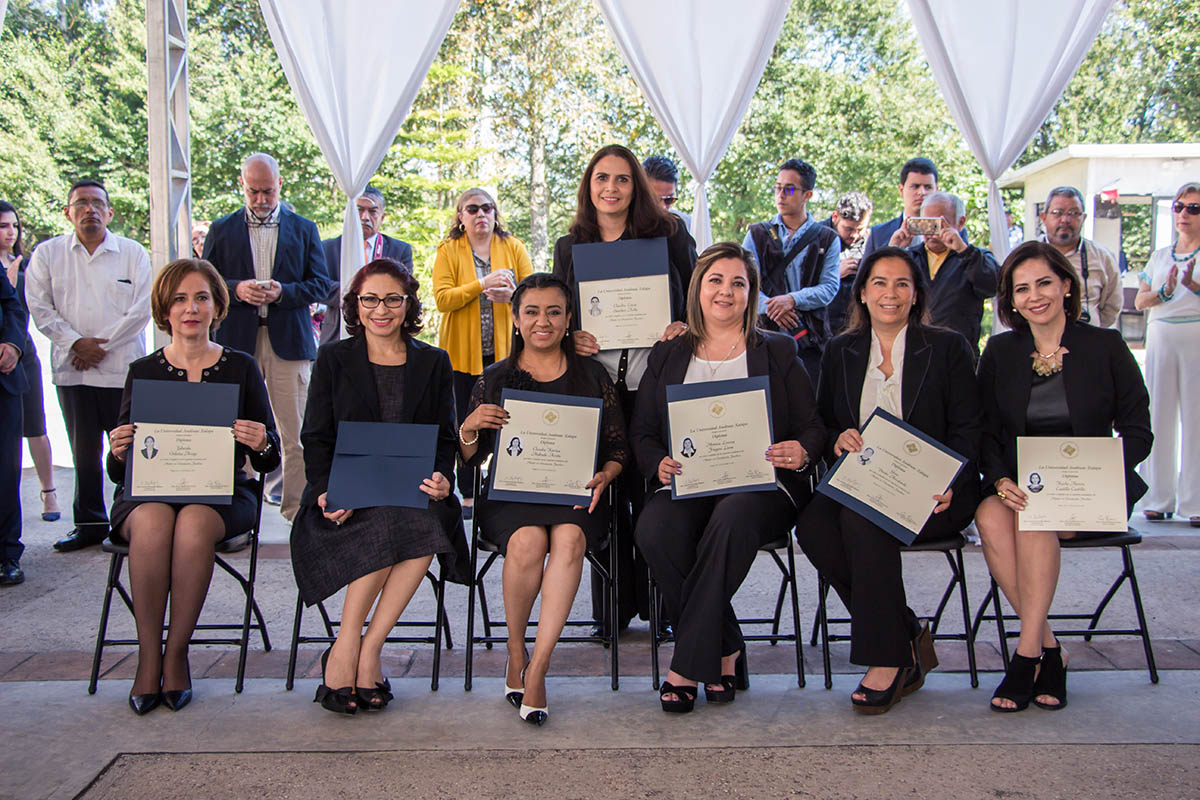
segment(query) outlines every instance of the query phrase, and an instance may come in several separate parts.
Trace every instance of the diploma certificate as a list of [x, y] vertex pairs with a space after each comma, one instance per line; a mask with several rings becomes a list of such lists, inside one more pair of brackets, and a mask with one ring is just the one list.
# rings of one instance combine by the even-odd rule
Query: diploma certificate
[[776, 487], [774, 468], [764, 457], [772, 441], [768, 378], [762, 377], [667, 386], [668, 416], [671, 458], [682, 465], [682, 473], [673, 477], [672, 490], [674, 499], [728, 493], [770, 490]]
[[615, 242], [573, 245], [572, 254], [578, 289], [578, 306], [577, 317], [580, 327], [595, 336], [602, 350], [649, 347], [658, 341], [671, 320], [669, 271], [670, 267], [665, 238], [645, 240], [623, 240]]
[[865, 517], [907, 545], [913, 542], [938, 504], [931, 497], [945, 493], [957, 477], [967, 460], [893, 415], [877, 407], [860, 431], [864, 447], [858, 452], [843, 454], [817, 486], [817, 490]]
[[236, 443], [232, 431], [238, 408], [239, 388], [235, 384], [144, 380], [133, 381], [129, 420], [135, 425], [134, 439], [126, 456], [126, 494], [130, 500], [216, 504], [231, 504], [234, 488]]
[[1018, 459], [1017, 483], [1027, 498], [1026, 509], [1018, 514], [1019, 530], [1125, 532], [1128, 527], [1122, 440], [1112, 437], [1017, 437]]
[[586, 486], [595, 475], [602, 406], [602, 399], [507, 389], [502, 390], [501, 404], [509, 415], [509, 420], [497, 433], [491, 476], [489, 499], [587, 507], [593, 491]]

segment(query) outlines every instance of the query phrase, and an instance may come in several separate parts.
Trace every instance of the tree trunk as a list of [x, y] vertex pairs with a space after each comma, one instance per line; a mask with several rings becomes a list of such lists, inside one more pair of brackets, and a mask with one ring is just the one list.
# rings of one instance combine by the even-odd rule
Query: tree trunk
[[531, 116], [529, 147], [530, 187], [530, 255], [534, 271], [546, 271], [549, 267], [548, 216], [549, 206], [548, 187], [546, 177], [546, 144], [544, 135], [538, 118]]

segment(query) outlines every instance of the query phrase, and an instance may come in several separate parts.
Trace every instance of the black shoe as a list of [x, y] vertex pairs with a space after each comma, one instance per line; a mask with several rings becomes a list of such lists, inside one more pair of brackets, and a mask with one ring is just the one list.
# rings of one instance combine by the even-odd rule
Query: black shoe
[[1000, 698], [1012, 701], [1015, 707], [1010, 708], [996, 705], [992, 703], [988, 706], [994, 711], [1004, 713], [1018, 712], [1027, 709], [1033, 695], [1036, 669], [1041, 659], [1040, 657], [1027, 657], [1014, 652], [1004, 678], [995, 691], [992, 699]]
[[[660, 689], [660, 702], [663, 711], [671, 713], [688, 713], [693, 711], [698, 691], [696, 686], [677, 686], [663, 680]], [[671, 693], [678, 699], [670, 700], [665, 697]]]
[[163, 704], [171, 710], [176, 711], [180, 710], [191, 702], [193, 694], [191, 686], [190, 667], [190, 662], [188, 668], [188, 685], [186, 688], [177, 690], [166, 690], [162, 692], [162, 698]]
[[364, 710], [383, 710], [394, 697], [389, 681], [386, 677], [382, 682], [377, 682], [374, 688], [362, 687], [354, 687], [358, 706]]
[[[1064, 709], [1067, 704], [1066, 681], [1067, 666], [1062, 657], [1062, 648], [1060, 643], [1058, 647], [1044, 647], [1041, 666], [1033, 685], [1033, 703], [1041, 708], [1054, 711]], [[1042, 695], [1046, 695], [1056, 699], [1058, 703], [1047, 703], [1036, 699]]]
[[357, 697], [354, 687], [348, 686], [335, 689], [327, 686], [325, 676], [328, 658], [331, 651], [331, 646], [321, 656], [322, 682], [318, 687], [313, 702], [318, 702], [326, 709], [334, 713], [353, 714], [357, 713]]
[[912, 668], [899, 668], [893, 682], [886, 690], [876, 690], [865, 687], [861, 682], [855, 691], [864, 695], [865, 699], [861, 701], [856, 699], [852, 696], [853, 707], [856, 712], [869, 715], [876, 715], [885, 713], [902, 698], [904, 685]]
[[133, 695], [129, 695], [128, 701], [131, 708], [138, 716], [142, 716], [148, 713], [158, 706], [163, 699], [162, 693], [156, 693]]
[[912, 641], [912, 646], [914, 657], [914, 665], [910, 671], [910, 675], [904, 686], [902, 694], [906, 696], [922, 688], [927, 674], [937, 667], [939, 663], [932, 636], [927, 623], [923, 623], [921, 630]]
[[13, 585], [17, 585], [24, 582], [25, 576], [16, 559], [5, 559], [0, 565], [0, 586]]
[[105, 539], [108, 534], [107, 527], [98, 526], [90, 526], [99, 529], [97, 533], [76, 527], [70, 534], [54, 543], [53, 548], [60, 552], [71, 552], [99, 544]]

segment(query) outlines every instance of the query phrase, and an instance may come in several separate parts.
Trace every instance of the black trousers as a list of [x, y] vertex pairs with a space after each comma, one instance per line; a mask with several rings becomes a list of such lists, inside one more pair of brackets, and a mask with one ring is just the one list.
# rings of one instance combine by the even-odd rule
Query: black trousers
[[21, 542], [22, 522], [20, 498], [22, 423], [23, 419], [22, 396], [0, 391], [0, 495], [4, 500], [0, 505], [0, 560], [19, 560], [24, 548]]
[[[816, 494], [801, 515], [797, 528], [797, 540], [807, 557], [838, 594], [852, 617], [850, 662], [861, 666], [906, 667], [912, 664], [911, 640], [919, 633], [919, 620], [907, 605], [902, 573], [900, 542], [864, 517], [822, 494]], [[947, 512], [932, 516], [918, 536], [917, 541], [935, 540], [956, 535], [960, 530]]]
[[637, 544], [646, 559], [658, 585], [675, 630], [676, 641], [671, 668], [684, 677], [706, 683], [718, 683], [721, 677], [720, 658], [742, 649], [744, 642], [731, 601], [750, 569], [760, 546], [785, 534], [796, 521], [796, 510], [782, 490], [732, 494], [673, 501], [668, 487], [649, 496], [636, 529]]
[[[458, 426], [463, 423], [468, 413], [471, 393], [476, 382], [480, 376], [462, 372], [452, 371], [452, 378], [453, 390]], [[460, 464], [457, 470], [457, 485], [459, 493], [465, 500], [473, 497], [473, 479], [472, 470], [465, 468]], [[494, 356], [483, 355], [483, 364], [485, 368], [494, 362]]]
[[108, 520], [104, 498], [103, 471], [104, 440], [108, 432], [117, 426], [123, 390], [118, 388], [79, 386], [57, 386], [58, 394], [75, 466], [75, 487], [73, 511], [75, 527], [90, 534], [87, 528], [96, 527], [95, 538], [100, 539], [108, 534]]

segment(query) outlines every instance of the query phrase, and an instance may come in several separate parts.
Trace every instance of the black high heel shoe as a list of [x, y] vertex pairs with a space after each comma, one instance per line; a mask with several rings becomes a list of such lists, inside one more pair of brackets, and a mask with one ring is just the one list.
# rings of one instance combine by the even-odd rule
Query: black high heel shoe
[[1005, 676], [995, 691], [992, 699], [1000, 698], [1009, 700], [1016, 705], [1012, 708], [1005, 707], [989, 703], [990, 708], [997, 712], [1008, 713], [1026, 710], [1033, 695], [1035, 671], [1040, 661], [1040, 657], [1027, 657], [1014, 652]]
[[906, 696], [922, 688], [926, 675], [938, 666], [939, 662], [934, 645], [932, 635], [926, 622], [912, 642], [914, 657], [914, 665], [902, 691], [902, 696]]
[[904, 686], [913, 668], [899, 668], [893, 681], [887, 689], [881, 690], [876, 690], [866, 687], [860, 682], [855, 692], [863, 694], [865, 698], [860, 701], [852, 696], [853, 710], [859, 713], [869, 715], [876, 715], [885, 713], [901, 699]]
[[327, 685], [325, 677], [328, 659], [331, 652], [332, 646], [323, 653], [321, 658], [322, 674], [322, 683], [318, 686], [313, 702], [318, 702], [326, 709], [334, 713], [355, 714], [357, 710], [357, 696], [353, 687], [349, 686], [333, 689]]
[[737, 655], [734, 674], [722, 674], [720, 681], [721, 689], [712, 689], [708, 683], [704, 685], [705, 698], [707, 702], [720, 704], [732, 702], [736, 699], [736, 691], [748, 689], [749, 685], [746, 663], [745, 649], [744, 645]]
[[161, 692], [155, 692], [155, 693], [139, 694], [138, 695], [130, 694], [128, 700], [130, 707], [138, 716], [142, 716], [150, 712], [160, 704], [163, 698]]
[[[1060, 710], [1067, 705], [1066, 684], [1066, 678], [1067, 666], [1062, 657], [1062, 648], [1060, 643], [1058, 647], [1044, 648], [1041, 667], [1033, 684], [1032, 695], [1032, 702], [1040, 708], [1055, 711]], [[1041, 695], [1047, 695], [1055, 698], [1059, 703], [1045, 703], [1036, 698]]]
[[[522, 687], [512, 687], [507, 684], [507, 680], [509, 660], [506, 656], [505, 671], [505, 683], [504, 688], [506, 701], [515, 708], [520, 709], [522, 705], [524, 694], [524, 666], [522, 669], [521, 675], [522, 683]], [[528, 661], [528, 655], [526, 652], [526, 666]]]
[[376, 682], [375, 688], [361, 687], [355, 687], [355, 693], [358, 707], [373, 710], [383, 710], [394, 699], [389, 680], [385, 677], [382, 682]]
[[[663, 680], [660, 689], [660, 703], [664, 712], [675, 713], [687, 713], [693, 711], [698, 692], [697, 686], [675, 685]], [[669, 694], [674, 694], [677, 699], [669, 700], [665, 697]]]

